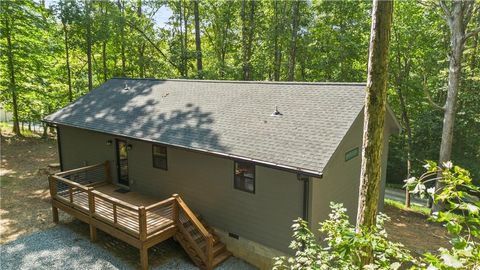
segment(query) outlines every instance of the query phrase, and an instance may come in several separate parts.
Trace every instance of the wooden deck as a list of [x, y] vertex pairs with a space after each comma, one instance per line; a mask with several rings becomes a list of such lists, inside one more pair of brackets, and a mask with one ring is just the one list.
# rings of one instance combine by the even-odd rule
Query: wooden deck
[[[103, 219], [111, 223], [116, 223], [120, 226], [127, 232], [135, 236], [140, 235], [138, 212], [130, 208], [116, 207], [116, 209], [113, 208], [112, 203], [98, 197], [95, 197], [95, 213], [99, 216], [97, 217]], [[106, 183], [103, 185], [98, 186], [94, 189], [96, 191], [136, 207], [153, 204], [159, 201], [151, 197], [135, 192], [120, 193], [116, 191], [120, 187]], [[173, 207], [166, 207], [148, 213], [146, 217], [147, 232], [158, 231], [170, 225], [174, 225], [173, 214]], [[76, 203], [74, 207], [88, 215], [89, 209], [89, 203], [88, 192], [78, 190], [72, 194], [73, 198], [71, 199]], [[67, 193], [69, 191], [63, 191], [63, 193]]]
[[53, 220], [58, 223], [58, 208], [85, 222], [90, 224], [90, 235], [93, 242], [97, 240], [97, 228], [140, 249], [141, 269], [148, 269], [148, 248], [172, 237], [178, 240], [187, 253], [198, 266], [205, 269], [211, 269], [232, 255], [226, 250], [225, 245], [218, 241], [204, 223], [200, 222], [196, 216], [188, 207], [179, 196], [175, 194], [170, 198], [160, 201], [154, 198], [132, 191], [122, 193], [120, 188], [112, 184], [109, 162], [85, 167], [55, 174], [49, 177], [50, 190], [52, 201]]

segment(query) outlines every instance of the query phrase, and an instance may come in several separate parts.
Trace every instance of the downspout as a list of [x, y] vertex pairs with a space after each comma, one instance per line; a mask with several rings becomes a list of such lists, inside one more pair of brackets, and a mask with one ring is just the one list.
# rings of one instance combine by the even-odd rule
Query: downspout
[[310, 178], [308, 177], [307, 176], [305, 180], [303, 180], [303, 217], [302, 217], [305, 221], [309, 222], [309, 218], [308, 214], [309, 208], [309, 198]]
[[57, 146], [59, 158], [60, 168], [61, 172], [62, 171], [64, 170], [62, 154], [61, 141], [61, 137], [60, 130], [57, 124], [55, 127], [56, 128], [57, 138]]
[[305, 174], [299, 173], [298, 172], [297, 177], [298, 180], [303, 182], [303, 192], [302, 219], [305, 221], [309, 222], [309, 214], [308, 216], [309, 208], [309, 203], [310, 183], [310, 177], [306, 176]]

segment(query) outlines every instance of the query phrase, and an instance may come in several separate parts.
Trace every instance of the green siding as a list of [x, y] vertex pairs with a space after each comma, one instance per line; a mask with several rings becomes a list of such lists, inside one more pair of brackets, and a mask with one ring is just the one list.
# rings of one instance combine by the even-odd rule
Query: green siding
[[[152, 168], [152, 143], [135, 140], [127, 140], [133, 146], [129, 153], [130, 186], [133, 190], [155, 196], [161, 199], [166, 198], [178, 192], [193, 210], [202, 215], [209, 224], [227, 232], [231, 232], [248, 239], [284, 252], [291, 252], [288, 247], [291, 240], [291, 229], [292, 221], [302, 215], [303, 195], [303, 183], [297, 180], [296, 175], [292, 173], [256, 165], [256, 181], [255, 194], [233, 189], [233, 160], [176, 148], [168, 148], [168, 171]], [[69, 127], [61, 126], [61, 134], [62, 152], [65, 169], [69, 169], [82, 166], [86, 162], [92, 164], [106, 160], [113, 161], [112, 170], [115, 176], [115, 145], [106, 146], [106, 140], [114, 141], [115, 137], [93, 132]]]

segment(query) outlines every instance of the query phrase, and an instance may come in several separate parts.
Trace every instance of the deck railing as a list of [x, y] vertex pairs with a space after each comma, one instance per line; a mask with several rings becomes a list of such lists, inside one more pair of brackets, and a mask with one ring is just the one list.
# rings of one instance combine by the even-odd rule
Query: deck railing
[[[107, 161], [103, 163], [54, 174], [49, 177], [50, 192], [52, 199], [81, 212], [88, 218], [98, 220], [127, 234], [141, 241], [145, 241], [158, 235], [167, 227], [173, 224], [184, 236], [208, 269], [213, 265], [213, 235], [209, 232], [185, 203], [180, 196], [175, 194], [171, 198], [146, 206], [136, 206], [98, 191], [94, 189], [105, 184], [111, 183], [110, 165]], [[59, 219], [54, 210], [54, 219]]]
[[87, 215], [126, 233], [140, 240], [146, 240], [160, 231], [166, 226], [174, 221], [175, 198], [171, 198], [151, 205], [146, 207], [133, 205], [98, 191], [94, 188], [111, 182], [110, 167], [108, 161], [103, 163], [63, 172], [49, 176], [50, 191], [52, 199], [58, 201]]
[[185, 203], [180, 196], [174, 194], [174, 198], [176, 199], [178, 207], [178, 214], [177, 225], [178, 229], [182, 232], [185, 237], [208, 268], [213, 264], [213, 235], [206, 230], [206, 229], [196, 216]]

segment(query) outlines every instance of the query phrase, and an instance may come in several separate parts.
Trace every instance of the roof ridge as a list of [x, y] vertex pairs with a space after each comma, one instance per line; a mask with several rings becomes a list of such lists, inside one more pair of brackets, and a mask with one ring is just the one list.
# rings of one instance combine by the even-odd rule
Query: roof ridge
[[362, 86], [366, 86], [366, 82], [309, 82], [287, 81], [253, 81], [231, 80], [211, 80], [189, 79], [168, 79], [146, 78], [141, 78], [119, 77], [114, 77], [110, 79], [125, 80], [134, 80], [157, 81], [168, 81], [189, 82], [212, 83], [226, 83], [249, 84], [269, 84], [292, 85], [341, 85]]

